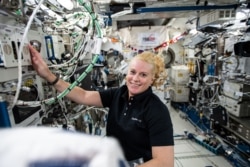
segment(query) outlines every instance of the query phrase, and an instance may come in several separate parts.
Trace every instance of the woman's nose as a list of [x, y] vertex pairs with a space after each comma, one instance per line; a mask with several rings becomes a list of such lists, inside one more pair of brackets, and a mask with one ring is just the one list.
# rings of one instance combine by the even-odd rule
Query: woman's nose
[[139, 79], [139, 75], [137, 74], [136, 73], [133, 77], [134, 82], [135, 81], [138, 81]]

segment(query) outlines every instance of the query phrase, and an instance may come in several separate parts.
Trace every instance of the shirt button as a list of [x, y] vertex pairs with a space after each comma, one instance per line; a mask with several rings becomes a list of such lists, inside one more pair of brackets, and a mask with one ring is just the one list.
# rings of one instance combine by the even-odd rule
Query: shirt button
[[131, 105], [131, 103], [128, 104]]
[[126, 113], [124, 113], [124, 116], [126, 116]]

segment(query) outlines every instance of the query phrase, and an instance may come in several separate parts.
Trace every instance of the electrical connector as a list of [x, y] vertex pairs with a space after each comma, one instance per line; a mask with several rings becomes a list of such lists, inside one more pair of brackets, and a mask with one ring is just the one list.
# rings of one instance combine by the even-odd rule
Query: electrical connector
[[234, 95], [240, 97], [244, 96], [243, 95], [243, 92], [235, 92]]

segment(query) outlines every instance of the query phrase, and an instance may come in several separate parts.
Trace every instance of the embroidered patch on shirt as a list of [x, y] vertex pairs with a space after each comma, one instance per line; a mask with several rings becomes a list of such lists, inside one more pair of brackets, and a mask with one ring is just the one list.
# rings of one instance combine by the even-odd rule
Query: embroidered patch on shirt
[[132, 117], [131, 120], [139, 122], [142, 122], [142, 120]]

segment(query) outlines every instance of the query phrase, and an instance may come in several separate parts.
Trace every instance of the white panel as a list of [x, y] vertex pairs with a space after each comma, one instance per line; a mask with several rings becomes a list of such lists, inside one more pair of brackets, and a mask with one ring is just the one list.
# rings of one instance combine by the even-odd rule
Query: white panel
[[[1, 26], [5, 28], [1, 29], [0, 30], [0, 43], [2, 51], [2, 57], [3, 65], [6, 67], [17, 67], [18, 65], [18, 59], [19, 47], [21, 44], [23, 36], [23, 29], [17, 27], [9, 26]], [[29, 51], [27, 47], [28, 42], [27, 37], [24, 41], [24, 46], [22, 49], [22, 65], [28, 65], [31, 63], [30, 59], [30, 55]]]
[[242, 87], [243, 89], [243, 84], [230, 82], [226, 80], [223, 85], [223, 93], [227, 96], [232, 98], [238, 101], [242, 100], [241, 99], [241, 97], [236, 94], [239, 92], [241, 92]]
[[190, 89], [188, 87], [184, 86], [174, 86], [170, 91], [170, 97], [171, 101], [178, 102], [188, 102], [189, 100], [189, 93]]
[[235, 11], [233, 10], [215, 10], [217, 11], [213, 11], [200, 17], [200, 26], [203, 26], [209, 24], [219, 24], [230, 20], [234, 20], [235, 18]]
[[171, 73], [170, 78], [171, 82], [178, 85], [181, 84], [181, 85], [186, 84], [189, 82], [189, 68], [185, 65], [174, 65], [176, 66], [172, 66], [171, 69]]

